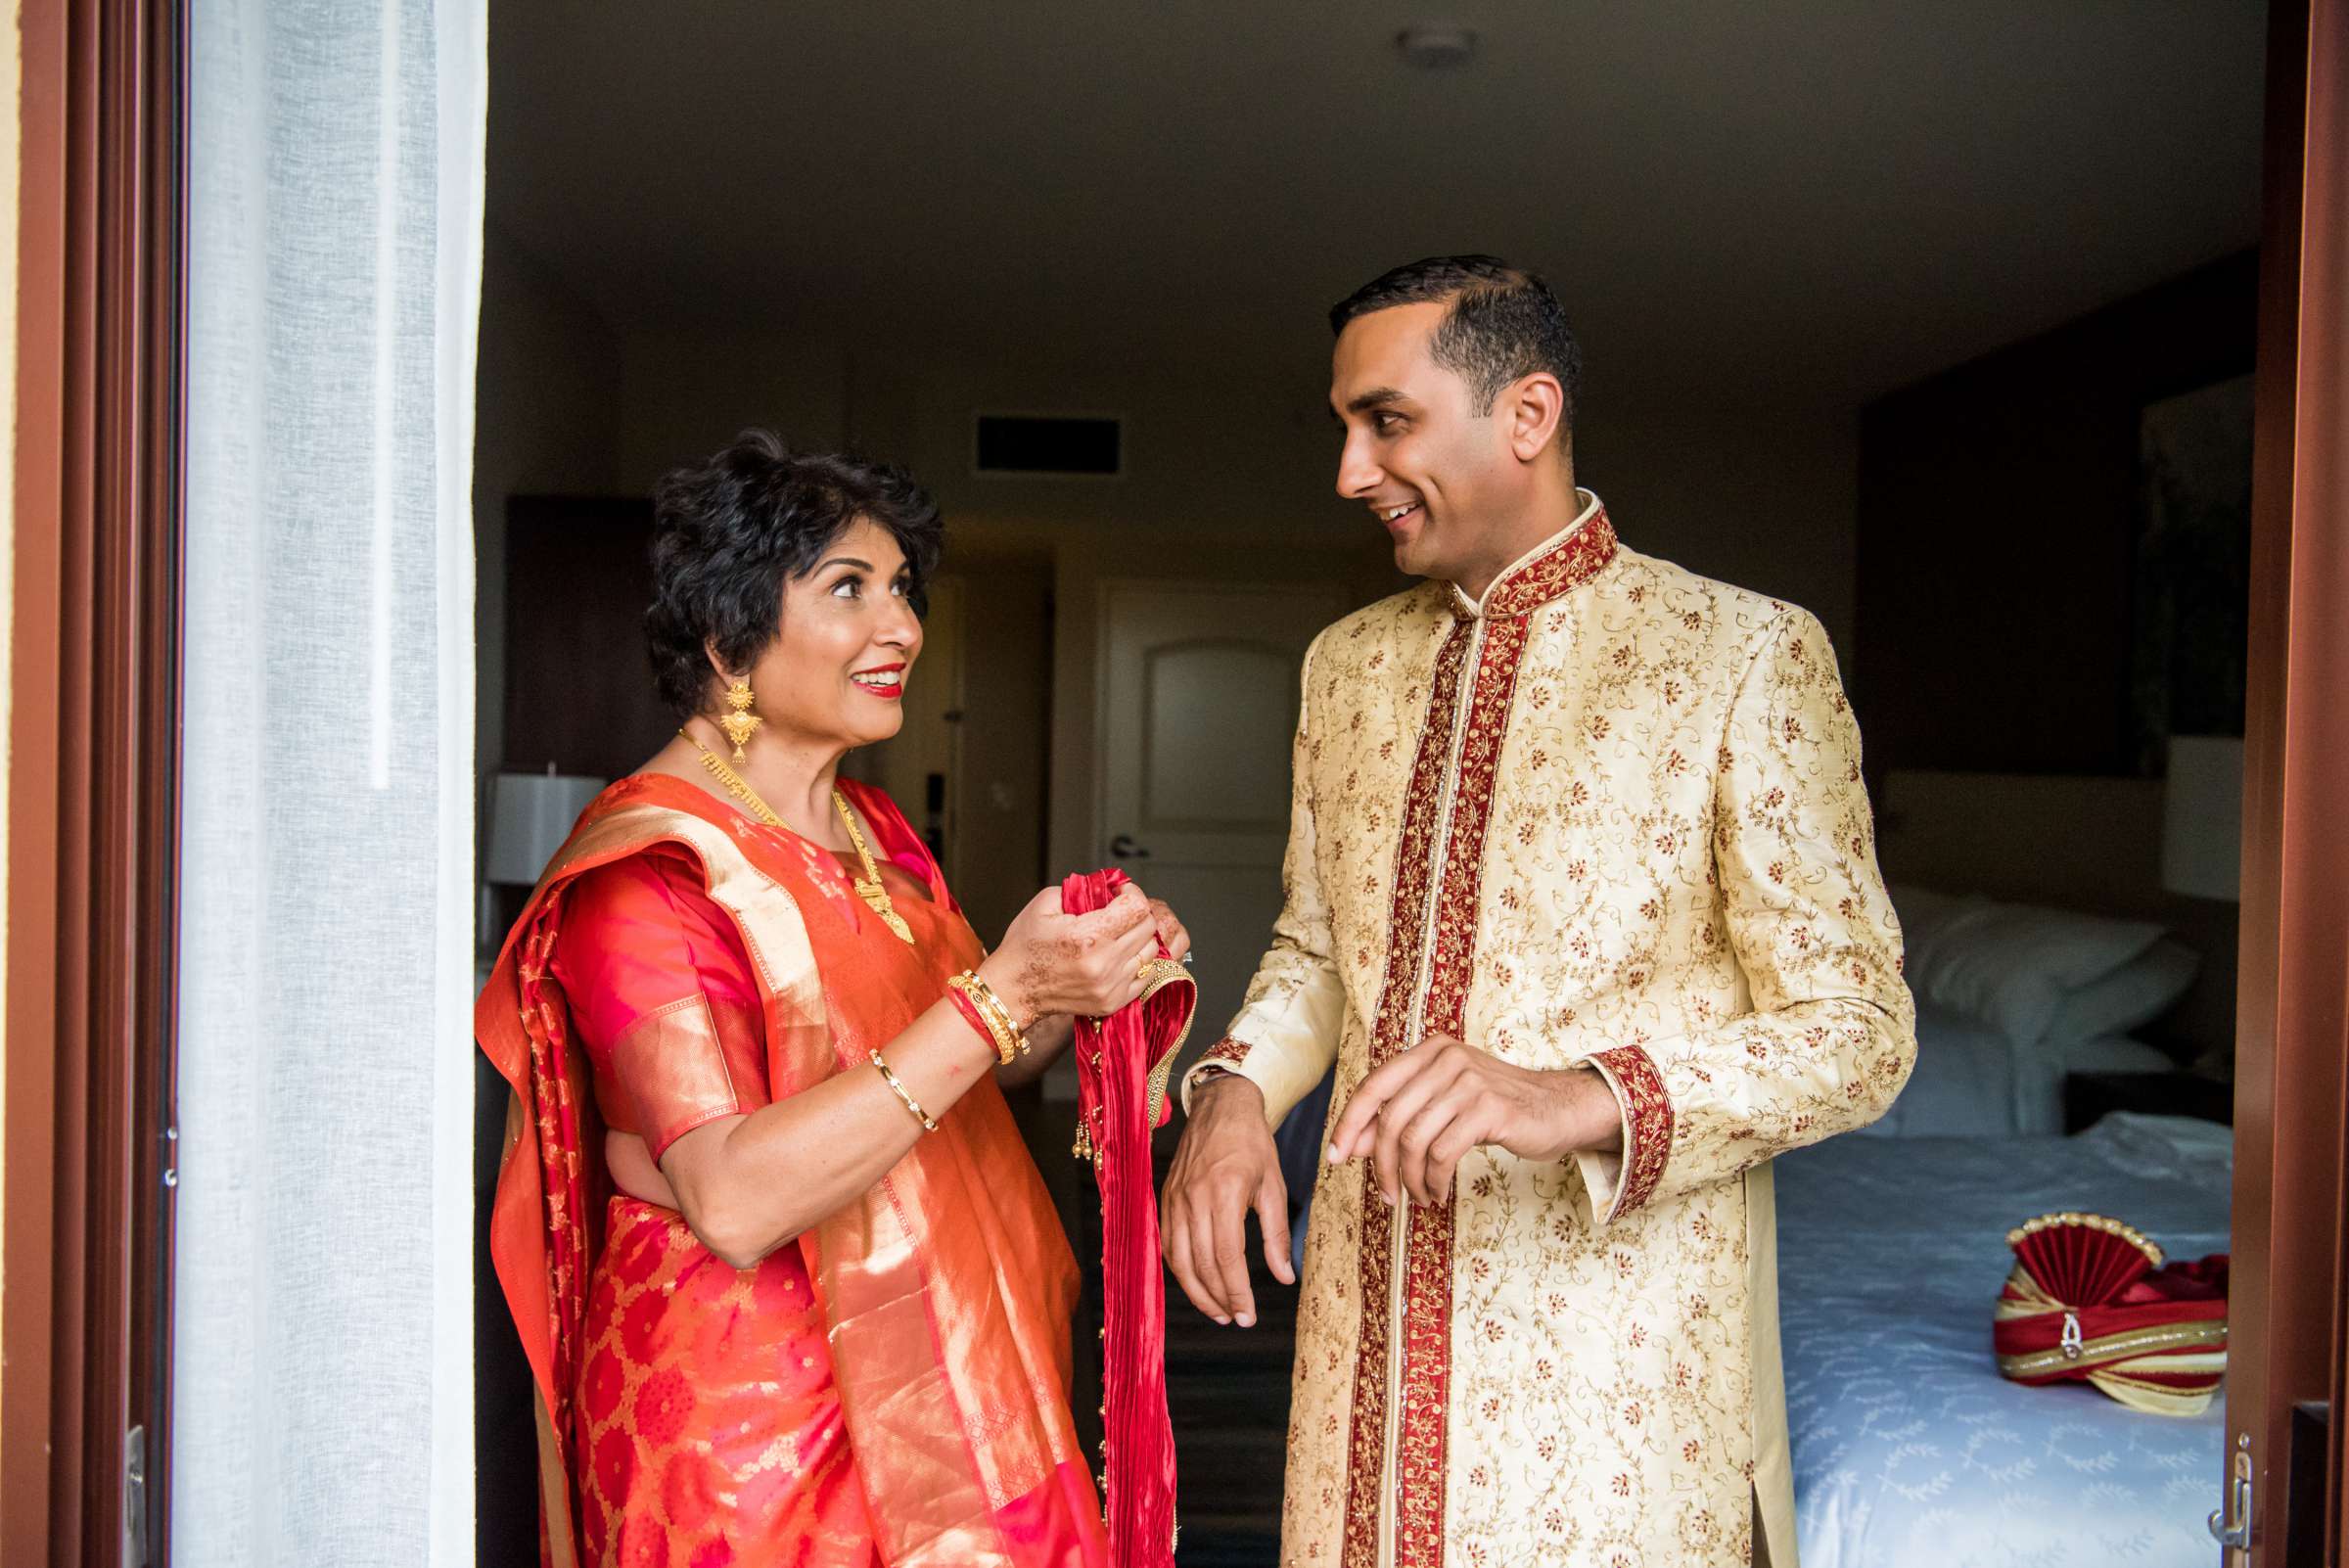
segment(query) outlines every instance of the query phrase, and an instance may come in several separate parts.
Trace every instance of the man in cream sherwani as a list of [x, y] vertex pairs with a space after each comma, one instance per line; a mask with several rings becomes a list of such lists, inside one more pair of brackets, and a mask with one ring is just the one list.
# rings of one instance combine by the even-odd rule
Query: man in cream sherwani
[[1285, 1197], [1270, 1130], [1336, 1063], [1332, 1120], [1312, 1209], [1299, 1314], [1281, 1562], [1288, 1568], [1793, 1563], [1792, 1509], [1777, 1348], [1770, 1158], [1880, 1116], [1914, 1062], [1913, 1005], [1900, 973], [1900, 935], [1877, 869], [1855, 726], [1824, 631], [1811, 614], [1625, 548], [1597, 497], [1575, 486], [1570, 440], [1579, 355], [1554, 297], [1535, 276], [1472, 255], [1397, 268], [1336, 307], [1332, 405], [1346, 428], [1337, 487], [1369, 509], [1420, 585], [1327, 627], [1306, 658], [1283, 914], [1240, 1015], [1184, 1084], [1189, 1120], [1164, 1197], [1167, 1260], [1193, 1302], [1220, 1321], [1254, 1322], [1241, 1227], [1253, 1208], [1273, 1273], [1289, 1278]]

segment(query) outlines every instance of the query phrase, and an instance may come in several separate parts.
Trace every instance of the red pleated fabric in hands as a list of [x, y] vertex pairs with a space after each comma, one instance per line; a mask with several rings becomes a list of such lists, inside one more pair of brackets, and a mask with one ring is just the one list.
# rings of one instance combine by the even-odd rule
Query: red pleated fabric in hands
[[[1080, 1020], [1075, 1044], [1082, 1089], [1077, 1153], [1094, 1165], [1101, 1202], [1103, 1248], [1104, 1501], [1112, 1560], [1120, 1568], [1172, 1568], [1175, 1535], [1175, 1460], [1165, 1383], [1165, 1303], [1150, 1134], [1170, 1120], [1168, 1075], [1190, 1027], [1196, 1004], [1195, 985], [1182, 966], [1168, 960], [1154, 965], [1140, 999], [1102, 1021]], [[1117, 870], [1068, 877], [1061, 892], [1064, 911], [1083, 914], [1107, 905], [1129, 880]]]

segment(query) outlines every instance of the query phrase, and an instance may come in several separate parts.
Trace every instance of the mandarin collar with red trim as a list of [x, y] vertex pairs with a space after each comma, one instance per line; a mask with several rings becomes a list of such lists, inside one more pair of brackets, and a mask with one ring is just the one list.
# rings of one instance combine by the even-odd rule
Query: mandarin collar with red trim
[[1473, 599], [1455, 583], [1451, 585], [1453, 614], [1463, 620], [1525, 615], [1552, 602], [1591, 579], [1613, 560], [1618, 548], [1618, 539], [1599, 498], [1589, 490], [1577, 487], [1586, 504], [1573, 523], [1527, 553], [1494, 579], [1481, 599]]

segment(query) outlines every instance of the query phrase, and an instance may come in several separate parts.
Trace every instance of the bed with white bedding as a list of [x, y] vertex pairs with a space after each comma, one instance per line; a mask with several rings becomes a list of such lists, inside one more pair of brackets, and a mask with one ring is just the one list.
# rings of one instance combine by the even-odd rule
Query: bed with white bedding
[[2130, 1038], [2102, 1036], [2018, 1045], [1997, 1027], [1931, 1001], [1919, 1000], [1916, 1019], [1917, 1058], [1911, 1077], [1886, 1115], [1861, 1130], [1861, 1135], [1883, 1137], [2001, 1137], [2055, 1134], [2063, 1130], [2064, 1079], [2079, 1073], [2159, 1074], [2178, 1071], [2175, 1059], [2157, 1047]]
[[2012, 1261], [2004, 1236], [2018, 1222], [2045, 1212], [2078, 1208], [2127, 1219], [2178, 1259], [2228, 1251], [2231, 1141], [2225, 1127], [2162, 1118], [2114, 1116], [2078, 1137], [1834, 1139], [1775, 1161], [1782, 1334], [1803, 1568], [2162, 1568], [2171, 1564], [2207, 1568], [2215, 1552], [2203, 1522], [2219, 1495], [2222, 1408], [2188, 1420], [2134, 1412], [2084, 1385], [2028, 1389], [1999, 1377], [1991, 1350], [1992, 1304]]
[[2063, 1130], [2063, 1084], [2072, 1073], [2175, 1073], [2180, 1065], [2170, 1054], [2130, 1036], [2165, 1015], [2195, 981], [2200, 958], [2158, 924], [1897, 885], [1890, 890], [1905, 930], [1905, 974], [1916, 998], [1917, 1061], [1911, 1079], [1886, 1115], [1864, 1131], [1893, 1137], [1994, 1137], [2053, 1134]]

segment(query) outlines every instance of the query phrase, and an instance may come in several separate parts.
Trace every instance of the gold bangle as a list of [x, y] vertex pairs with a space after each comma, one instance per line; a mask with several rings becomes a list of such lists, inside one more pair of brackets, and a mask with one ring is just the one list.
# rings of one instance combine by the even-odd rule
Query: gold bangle
[[938, 1124], [925, 1113], [919, 1104], [906, 1089], [886, 1062], [878, 1049], [869, 1052], [870, 1059], [888, 1085], [925, 1131], [936, 1131]]
[[1017, 1039], [1023, 1052], [1028, 1048], [1024, 1030], [1001, 997], [976, 971], [968, 971], [975, 998], [1001, 1021], [1006, 1030]]
[[990, 1033], [996, 1032], [995, 1038], [1002, 1064], [1007, 1066], [1012, 1060], [1015, 1047], [1018, 1054], [1027, 1055], [1031, 1047], [1025, 1031], [1018, 1025], [1006, 1004], [988, 983], [973, 970], [967, 970], [948, 981], [949, 986], [968, 997], [990, 1026]]
[[966, 999], [977, 1018], [984, 1034], [996, 1050], [1000, 1065], [1009, 1066], [1016, 1055], [1014, 1038], [1006, 1029], [997, 1012], [990, 1008], [980, 995], [980, 986], [971, 970], [948, 979], [949, 989]]
[[973, 978], [979, 991], [982, 1007], [997, 1020], [1008, 1034], [1020, 1055], [1028, 1055], [1031, 1047], [1026, 1032], [1017, 1024], [1005, 1003], [982, 981]]

